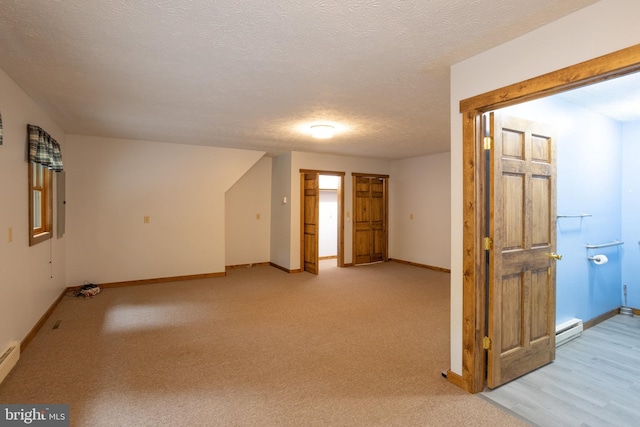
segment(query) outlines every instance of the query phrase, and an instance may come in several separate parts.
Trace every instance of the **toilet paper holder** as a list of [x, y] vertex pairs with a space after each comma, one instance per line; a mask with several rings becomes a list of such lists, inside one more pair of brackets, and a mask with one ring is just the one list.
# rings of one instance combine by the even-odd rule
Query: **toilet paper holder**
[[[624, 242], [619, 240], [615, 240], [612, 242], [607, 243], [592, 245], [594, 244], [587, 244], [586, 246], [587, 250], [603, 248], [615, 246], [619, 246], [624, 244]], [[588, 260], [593, 261], [595, 265], [600, 265], [608, 263], [608, 256], [601, 254], [595, 254], [597, 255], [588, 256]]]
[[589, 256], [588, 258], [589, 260], [594, 262], [594, 264], [599, 265], [605, 264], [608, 263], [608, 258], [606, 255], [600, 254], [596, 254], [598, 255]]

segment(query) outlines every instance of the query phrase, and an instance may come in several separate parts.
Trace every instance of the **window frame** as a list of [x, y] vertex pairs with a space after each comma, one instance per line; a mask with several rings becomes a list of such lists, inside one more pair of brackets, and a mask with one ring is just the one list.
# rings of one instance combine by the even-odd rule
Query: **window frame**
[[[29, 247], [52, 238], [53, 210], [53, 171], [40, 164], [30, 161], [28, 169], [29, 179], [28, 177], [29, 187]], [[41, 193], [40, 200], [40, 212], [36, 212], [36, 207], [34, 202], [37, 190]], [[34, 176], [38, 171], [41, 177], [40, 182], [35, 182]], [[34, 227], [36, 217], [39, 217], [39, 222], [41, 226], [37, 228]]]

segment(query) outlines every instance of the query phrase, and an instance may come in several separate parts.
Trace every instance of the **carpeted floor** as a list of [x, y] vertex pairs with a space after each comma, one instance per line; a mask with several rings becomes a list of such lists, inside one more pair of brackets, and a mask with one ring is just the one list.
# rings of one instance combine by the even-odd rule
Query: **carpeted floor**
[[108, 289], [90, 300], [65, 298], [20, 358], [18, 365], [0, 386], [0, 403], [69, 403], [72, 426], [406, 426], [521, 426], [526, 424], [479, 397], [467, 393], [442, 378], [441, 373], [449, 367], [449, 274], [392, 262], [340, 269], [331, 260], [323, 262], [318, 277], [307, 273], [289, 275], [270, 266], [231, 270], [222, 278]]

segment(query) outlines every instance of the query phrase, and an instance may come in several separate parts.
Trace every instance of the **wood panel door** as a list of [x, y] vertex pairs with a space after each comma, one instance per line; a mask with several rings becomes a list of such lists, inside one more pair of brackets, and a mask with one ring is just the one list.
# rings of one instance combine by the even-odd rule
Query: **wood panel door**
[[301, 185], [303, 196], [303, 206], [302, 210], [303, 222], [303, 271], [307, 271], [314, 274], [318, 274], [319, 257], [318, 252], [319, 214], [319, 173], [315, 172], [309, 172], [301, 174], [302, 180]]
[[488, 349], [487, 386], [494, 388], [548, 363], [555, 359], [555, 338], [556, 214], [556, 154], [553, 130], [544, 125], [491, 113], [489, 122], [493, 142], [490, 169], [490, 199], [489, 228], [492, 241], [489, 253], [488, 317]]
[[370, 176], [354, 175], [354, 236], [353, 240], [354, 252], [353, 258], [356, 265], [387, 260], [387, 224], [388, 176]]

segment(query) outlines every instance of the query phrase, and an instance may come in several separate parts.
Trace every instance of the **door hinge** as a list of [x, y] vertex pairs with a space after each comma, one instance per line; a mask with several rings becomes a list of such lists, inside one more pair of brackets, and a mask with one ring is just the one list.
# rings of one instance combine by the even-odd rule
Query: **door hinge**
[[483, 239], [484, 249], [487, 250], [491, 250], [493, 247], [493, 241], [490, 237], [486, 237]]
[[491, 150], [492, 146], [492, 137], [488, 136], [485, 136], [484, 139], [484, 149], [487, 150]]
[[491, 340], [488, 336], [484, 336], [483, 339], [483, 349], [488, 350], [492, 349], [491, 348]]

